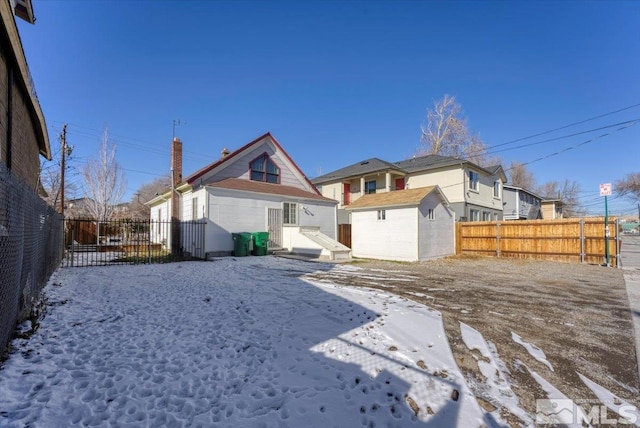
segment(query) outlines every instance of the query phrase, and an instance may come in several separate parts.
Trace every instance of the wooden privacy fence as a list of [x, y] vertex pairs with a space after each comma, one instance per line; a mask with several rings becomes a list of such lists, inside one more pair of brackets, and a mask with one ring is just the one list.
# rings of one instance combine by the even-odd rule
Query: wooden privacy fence
[[[568, 262], [578, 262], [594, 264], [605, 264], [605, 251], [606, 235], [604, 218], [577, 218], [575, 219], [484, 222], [457, 222], [456, 227], [456, 254], [471, 254], [504, 257], [541, 259]], [[609, 257], [611, 266], [619, 266], [620, 241], [618, 237], [619, 224], [617, 219], [609, 219]]]

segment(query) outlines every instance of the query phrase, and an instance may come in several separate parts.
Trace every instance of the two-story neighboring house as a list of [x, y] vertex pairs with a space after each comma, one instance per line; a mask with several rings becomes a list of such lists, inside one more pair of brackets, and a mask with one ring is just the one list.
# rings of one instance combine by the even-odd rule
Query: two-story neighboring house
[[435, 186], [439, 186], [449, 203], [449, 207], [455, 214], [456, 219], [460, 221], [485, 221], [502, 219], [503, 208], [502, 189], [506, 176], [501, 166], [481, 167], [467, 160], [435, 155], [428, 155], [392, 163], [376, 158], [368, 159], [320, 176], [311, 180], [324, 196], [338, 201], [338, 224], [351, 224], [346, 207], [363, 195], [368, 194]]
[[522, 188], [505, 184], [503, 187], [503, 220], [533, 220], [542, 218], [542, 198], [532, 192]]

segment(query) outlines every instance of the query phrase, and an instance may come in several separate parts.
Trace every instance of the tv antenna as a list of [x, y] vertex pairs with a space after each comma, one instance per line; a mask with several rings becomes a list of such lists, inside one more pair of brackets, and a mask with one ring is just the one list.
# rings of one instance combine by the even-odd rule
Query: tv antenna
[[177, 137], [176, 136], [176, 126], [185, 125], [187, 124], [186, 120], [174, 119], [173, 122], [173, 138]]

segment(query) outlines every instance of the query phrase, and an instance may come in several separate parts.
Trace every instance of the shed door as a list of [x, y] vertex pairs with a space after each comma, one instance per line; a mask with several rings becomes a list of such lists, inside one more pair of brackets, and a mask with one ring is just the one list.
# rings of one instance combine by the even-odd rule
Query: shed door
[[267, 225], [269, 236], [268, 249], [278, 249], [282, 248], [282, 209], [268, 208], [268, 214]]

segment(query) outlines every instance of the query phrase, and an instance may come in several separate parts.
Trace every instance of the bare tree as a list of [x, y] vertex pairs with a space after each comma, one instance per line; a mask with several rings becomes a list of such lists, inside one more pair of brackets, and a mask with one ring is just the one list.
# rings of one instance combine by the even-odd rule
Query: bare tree
[[525, 164], [516, 161], [512, 161], [507, 169], [508, 174], [509, 172], [510, 179], [509, 183], [514, 186], [522, 188], [531, 191], [536, 187], [536, 183], [533, 172], [530, 171]]
[[488, 156], [487, 147], [478, 134], [470, 131], [461, 107], [456, 101], [455, 97], [445, 94], [442, 99], [434, 101], [433, 107], [427, 113], [426, 121], [421, 127], [422, 134], [421, 141], [421, 147], [417, 150], [416, 155], [422, 155], [433, 154], [466, 159], [480, 166], [494, 165], [500, 163], [500, 159]]
[[640, 202], [640, 171], [635, 173], [629, 173], [623, 178], [615, 182], [614, 187], [617, 194], [621, 196], [628, 197], [636, 201]]
[[88, 199], [88, 210], [95, 219], [101, 221], [109, 220], [113, 216], [116, 206], [121, 200], [126, 190], [126, 184], [124, 173], [116, 159], [116, 145], [109, 139], [108, 130], [105, 129], [101, 142], [97, 159], [93, 158], [89, 159], [82, 170], [82, 174], [85, 181], [85, 194]]
[[565, 217], [575, 217], [584, 216], [586, 212], [580, 201], [579, 194], [581, 190], [580, 186], [576, 181], [572, 181], [565, 179], [562, 183], [555, 181], [548, 182], [539, 187], [536, 191], [541, 197], [548, 199], [559, 199], [563, 204], [563, 213]]
[[170, 189], [171, 178], [168, 175], [166, 176], [160, 177], [152, 181], [141, 186], [134, 195], [130, 203], [130, 211], [133, 218], [148, 219], [150, 214], [150, 208], [144, 204], [159, 195]]

